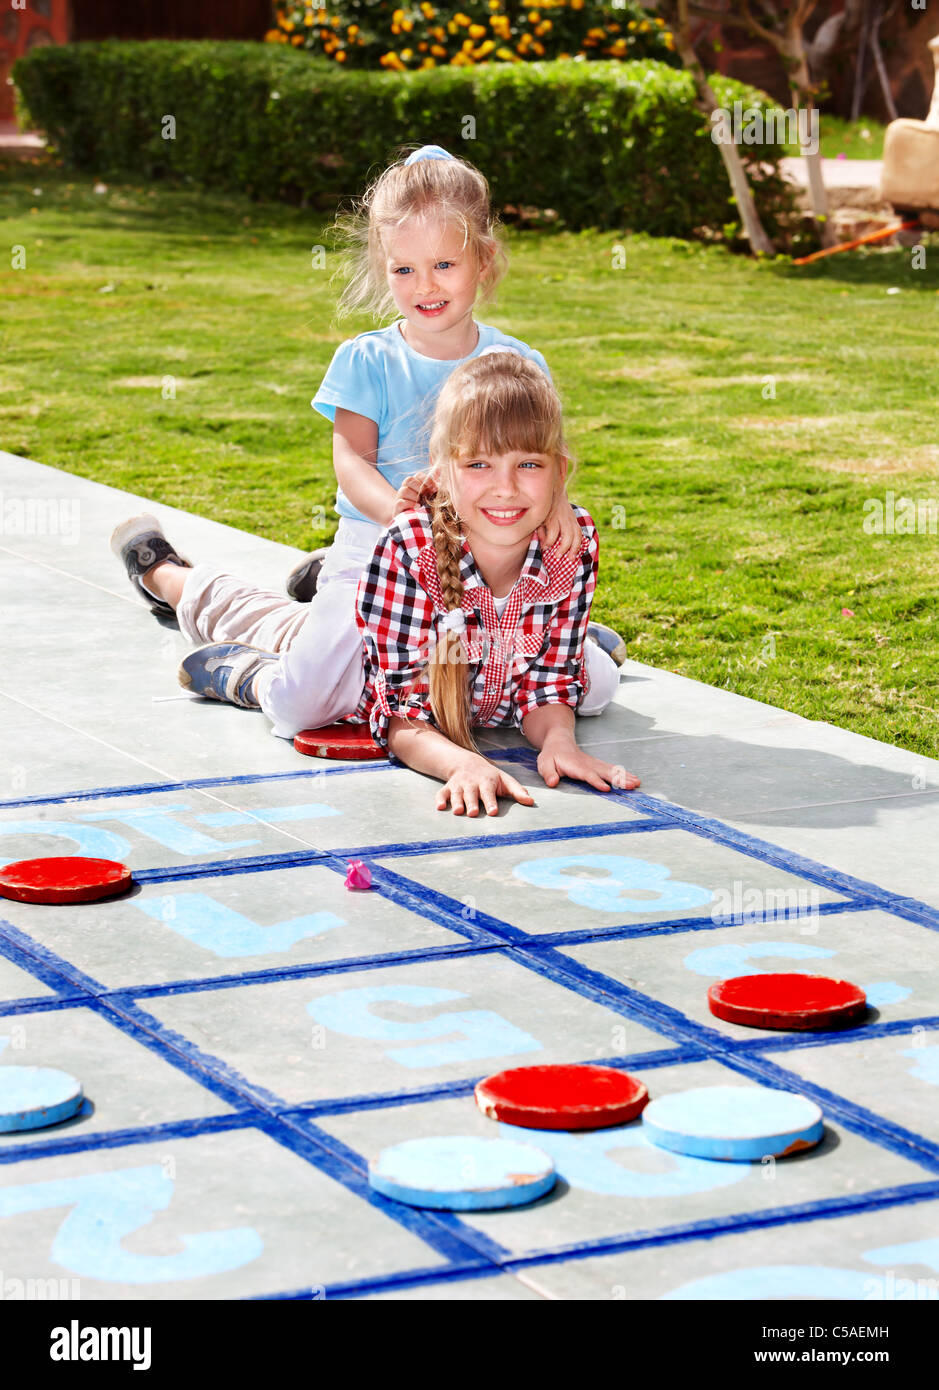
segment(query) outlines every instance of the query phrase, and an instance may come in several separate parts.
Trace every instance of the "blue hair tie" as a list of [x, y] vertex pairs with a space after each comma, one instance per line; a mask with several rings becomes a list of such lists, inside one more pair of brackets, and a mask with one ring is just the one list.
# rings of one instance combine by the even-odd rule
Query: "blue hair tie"
[[425, 145], [408, 156], [404, 165], [410, 165], [423, 160], [452, 160], [456, 158], [438, 145]]

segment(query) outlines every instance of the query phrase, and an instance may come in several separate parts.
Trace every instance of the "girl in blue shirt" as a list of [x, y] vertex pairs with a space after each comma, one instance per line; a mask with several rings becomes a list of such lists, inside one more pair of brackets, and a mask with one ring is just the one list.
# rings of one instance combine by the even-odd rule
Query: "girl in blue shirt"
[[[488, 351], [513, 350], [533, 360], [548, 375], [544, 357], [526, 344], [474, 319], [476, 296], [491, 294], [506, 266], [484, 177], [471, 165], [429, 145], [386, 169], [365, 195], [357, 212], [345, 224], [359, 251], [339, 310], [368, 307], [382, 317], [395, 308], [401, 316], [387, 327], [363, 334], [340, 345], [312, 404], [332, 422], [339, 525], [331, 547], [297, 567], [288, 586], [292, 600], [248, 584], [209, 565], [188, 566], [172, 550], [153, 517], [134, 518], [117, 529], [111, 541], [139, 592], [162, 611], [175, 610], [181, 630], [194, 642], [208, 643], [184, 660], [179, 679], [196, 693], [251, 708], [262, 707], [280, 737], [329, 724], [353, 712], [361, 697], [364, 647], [355, 619], [357, 585], [382, 532], [398, 513], [417, 505], [425, 482], [429, 423], [440, 386], [459, 363]], [[583, 533], [564, 493], [538, 533], [544, 547], [561, 540], [561, 554], [579, 552]], [[626, 654], [615, 634], [594, 625], [593, 638], [619, 662]], [[154, 556], [160, 556], [160, 574], [148, 575]]]

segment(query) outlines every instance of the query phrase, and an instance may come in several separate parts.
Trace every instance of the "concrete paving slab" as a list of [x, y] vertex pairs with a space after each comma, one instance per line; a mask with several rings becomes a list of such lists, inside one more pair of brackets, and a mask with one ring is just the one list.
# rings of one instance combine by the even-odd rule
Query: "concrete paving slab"
[[[261, 873], [231, 874], [141, 885], [138, 893], [101, 903], [77, 904], [64, 913], [60, 907], [4, 902], [5, 917], [35, 940], [111, 989], [226, 976], [261, 970], [288, 970], [300, 966], [401, 952], [466, 947], [466, 938], [375, 894], [346, 890], [342, 876], [323, 866], [298, 867]], [[0, 960], [0, 1000], [45, 992], [28, 986], [33, 978]]]
[[360, 1095], [388, 1094], [472, 1078], [511, 1066], [608, 1057], [618, 1039], [624, 1052], [635, 1053], [669, 1047], [661, 1035], [528, 970], [511, 960], [478, 955], [449, 959], [213, 991], [149, 998], [146, 1010], [177, 1034], [289, 1104]]
[[[186, 788], [175, 791], [104, 797], [67, 803], [43, 803], [0, 810], [0, 850], [5, 862], [48, 855], [85, 855], [121, 861], [134, 871], [305, 851], [308, 847], [285, 829], [238, 813], [211, 792]], [[316, 805], [307, 813], [318, 814]]]
[[[446, 1263], [422, 1240], [300, 1156], [260, 1132], [247, 1130], [185, 1138], [162, 1137], [157, 1143], [50, 1157], [0, 1166], [0, 1216], [4, 1229], [4, 1275], [10, 1277], [63, 1281], [57, 1293], [61, 1299], [238, 1299], [304, 1287], [323, 1292], [328, 1284], [375, 1274]], [[98, 1239], [86, 1245], [80, 1234], [89, 1225], [98, 1225]]]
[[[461, 1215], [461, 1224], [489, 1237], [514, 1256], [650, 1230], [863, 1193], [896, 1184], [922, 1181], [929, 1176], [919, 1165], [883, 1149], [833, 1121], [826, 1121], [826, 1136], [817, 1148], [772, 1164], [730, 1163], [691, 1158], [655, 1148], [645, 1140], [640, 1120], [616, 1128], [578, 1133], [531, 1130], [492, 1122], [480, 1112], [471, 1096], [318, 1118], [318, 1126], [367, 1159], [404, 1139], [449, 1134], [523, 1139], [553, 1156], [559, 1176], [554, 1191], [527, 1207]], [[738, 1074], [714, 1061], [636, 1071], [654, 1098], [692, 1088], [725, 1084], [752, 1084]]]
[[878, 1097], [877, 1112], [890, 1121], [939, 1145], [939, 1024], [916, 1027], [911, 1033], [847, 1042], [834, 1046], [804, 1049], [776, 1054], [774, 1060], [800, 1077], [863, 1105], [872, 1094]]
[[[772, 972], [793, 972], [847, 979], [866, 990], [870, 1006], [863, 1025], [939, 1016], [939, 933], [884, 912], [872, 911], [822, 915], [697, 931], [676, 931], [665, 936], [604, 941], [561, 948], [562, 953], [654, 999], [665, 1000], [688, 1018], [730, 1038], [754, 1041], [782, 1036], [718, 1019], [709, 1011], [707, 989], [722, 978]], [[889, 963], [888, 978], [884, 978], [885, 955]]]
[[40, 1145], [65, 1137], [87, 1139], [88, 1135], [228, 1113], [233, 1108], [176, 1067], [91, 1010], [77, 1007], [50, 1012], [24, 1013], [0, 1021], [0, 1066], [41, 1066], [66, 1071], [81, 1081], [86, 1099], [80, 1112], [72, 1119], [50, 1127], [19, 1133], [0, 1133], [0, 1152], [23, 1145]]
[[[466, 913], [488, 914], [531, 934], [604, 928], [732, 912], [735, 900], [799, 907], [845, 899], [843, 895], [682, 830], [661, 830], [588, 838], [576, 837], [544, 843], [497, 846], [382, 860], [386, 866], [456, 901]], [[587, 803], [588, 824], [594, 820], [591, 802]]]
[[[889, 1237], [885, 1242], [884, 1211], [872, 1211], [749, 1230], [634, 1249], [596, 1257], [539, 1265], [535, 1271], [539, 1283], [559, 1299], [630, 1301], [639, 1299], [694, 1300], [854, 1300], [865, 1303], [863, 1322], [877, 1326], [876, 1314], [887, 1302], [934, 1301], [939, 1297], [935, 1247], [939, 1236], [939, 1201], [922, 1201], [889, 1209]], [[877, 1350], [889, 1345], [889, 1339], [845, 1337], [843, 1349]], [[812, 1341], [805, 1334], [800, 1338], [768, 1339], [761, 1347], [811, 1349]], [[788, 1327], [806, 1327], [813, 1322], [810, 1309], [798, 1308]], [[774, 1312], [771, 1323], [784, 1321]], [[858, 1318], [844, 1321], [856, 1326]]]
[[729, 816], [726, 823], [746, 833], [770, 840], [791, 852], [816, 858], [835, 869], [859, 876], [901, 896], [911, 896], [939, 909], [939, 811], [933, 763], [928, 787], [907, 795], [795, 808], [773, 812], [773, 825], [749, 817]]
[[[503, 798], [497, 816], [459, 816], [434, 809], [440, 783], [400, 765], [374, 764], [346, 775], [336, 775], [336, 765], [319, 759], [304, 759], [311, 766], [310, 779], [233, 784], [213, 789], [213, 794], [263, 820], [268, 818], [311, 846], [322, 849], [413, 844], [423, 847], [445, 838], [469, 842], [485, 837], [519, 833], [533, 836], [578, 822], [603, 825], [637, 820], [641, 814], [619, 799], [593, 795], [584, 787], [566, 780], [557, 788], [548, 788], [533, 769], [509, 760], [499, 764], [532, 793], [536, 804], [531, 808]], [[323, 806], [323, 815], [309, 818], [302, 808], [311, 804]]]
[[[10, 961], [0, 956], [0, 1004], [17, 1000], [45, 996], [54, 996], [56, 991], [27, 971], [20, 968]], [[0, 1023], [0, 1029], [4, 1024]], [[2, 906], [6, 906], [5, 901]]]

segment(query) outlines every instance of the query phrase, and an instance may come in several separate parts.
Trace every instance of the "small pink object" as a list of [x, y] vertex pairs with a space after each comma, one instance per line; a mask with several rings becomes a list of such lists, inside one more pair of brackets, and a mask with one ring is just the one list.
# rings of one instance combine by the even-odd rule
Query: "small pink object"
[[372, 885], [371, 873], [368, 867], [360, 860], [350, 860], [349, 869], [344, 882], [346, 887], [350, 889], [369, 889]]
[[842, 607], [841, 612], [841, 616], [848, 616], [852, 617], [855, 616], [854, 611], [847, 608]]

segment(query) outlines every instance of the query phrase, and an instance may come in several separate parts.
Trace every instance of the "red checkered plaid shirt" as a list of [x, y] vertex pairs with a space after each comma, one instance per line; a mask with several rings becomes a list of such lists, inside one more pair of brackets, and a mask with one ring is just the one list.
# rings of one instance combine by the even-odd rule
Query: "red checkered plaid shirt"
[[[464, 539], [460, 564], [465, 633], [461, 639], [469, 670], [473, 724], [481, 726], [521, 726], [523, 718], [539, 705], [561, 703], [576, 708], [587, 692], [588, 681], [583, 649], [598, 569], [598, 538], [595, 524], [584, 508], [572, 507], [584, 533], [578, 556], [560, 558], [557, 543], [544, 553], [533, 535], [520, 575], [500, 620], [487, 587]], [[369, 722], [374, 741], [386, 748], [389, 719], [394, 716], [433, 723], [426, 668], [442, 634], [441, 621], [447, 610], [441, 591], [429, 515], [425, 508], [401, 513], [383, 533], [358, 585], [356, 618], [365, 643], [365, 689], [350, 722]]]

